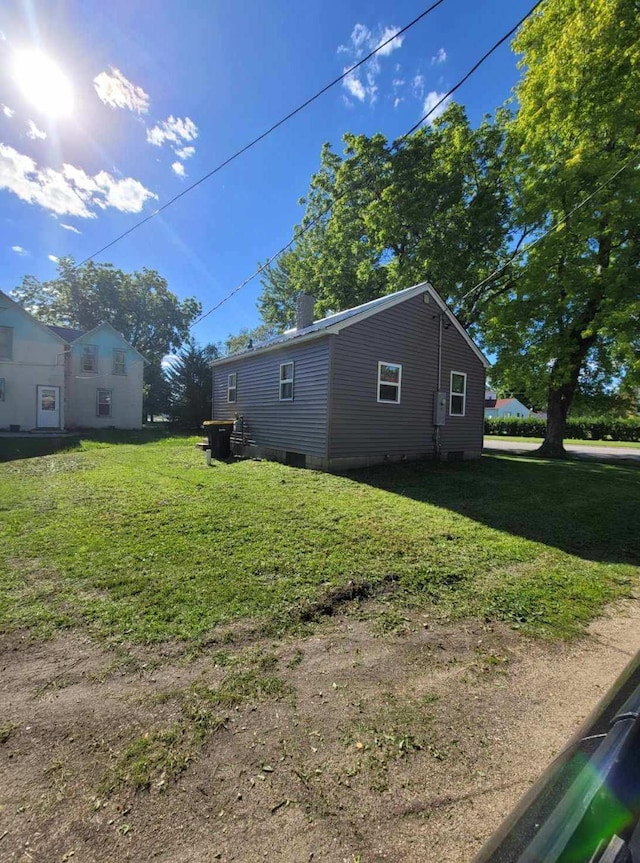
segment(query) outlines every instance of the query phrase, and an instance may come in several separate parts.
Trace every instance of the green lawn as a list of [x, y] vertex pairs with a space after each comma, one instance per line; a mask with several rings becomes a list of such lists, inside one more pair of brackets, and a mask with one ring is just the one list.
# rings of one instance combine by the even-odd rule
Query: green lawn
[[[631, 448], [640, 449], [640, 442], [611, 441], [601, 440], [565, 439], [564, 444], [586, 446], [622, 448]], [[484, 435], [485, 439], [492, 441], [501, 441], [531, 443], [536, 443], [541, 444], [543, 439], [536, 437], [528, 437], [501, 435]]]
[[540, 634], [567, 636], [575, 633], [611, 599], [629, 593], [637, 583], [639, 551], [640, 471], [636, 466], [578, 462], [550, 462], [522, 457], [486, 456], [479, 463], [402, 465], [336, 476], [254, 461], [206, 466], [195, 439], [136, 437], [133, 443], [80, 440], [70, 442], [70, 450], [36, 458], [20, 458], [0, 465], [0, 631], [24, 626], [43, 636], [62, 628], [82, 628], [100, 636], [127, 641], [157, 641], [173, 637], [195, 644], [213, 634], [216, 626], [244, 618], [284, 629], [351, 582], [372, 592], [382, 584], [398, 607], [425, 607], [446, 620], [468, 616], [502, 620]]

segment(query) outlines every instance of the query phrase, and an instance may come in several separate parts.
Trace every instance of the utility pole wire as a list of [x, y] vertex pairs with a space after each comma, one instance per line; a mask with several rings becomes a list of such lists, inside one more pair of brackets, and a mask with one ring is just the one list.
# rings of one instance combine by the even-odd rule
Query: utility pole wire
[[[294, 235], [294, 237], [261, 265], [248, 277], [210, 309], [195, 320], [190, 327], [193, 328], [218, 309], [266, 269], [326, 215], [347, 192], [345, 190], [337, 195], [327, 206]], [[397, 149], [412, 134], [455, 92], [466, 82], [469, 78], [505, 41], [509, 39], [524, 22], [528, 18], [534, 13], [544, 0], [538, 0], [530, 10], [474, 64], [472, 68], [415, 124], [406, 132], [394, 141], [391, 149]], [[369, 177], [363, 186], [371, 185]]]
[[336, 85], [345, 79], [389, 44], [405, 33], [442, 4], [446, 0], [438, 0], [431, 5], [406, 25], [377, 46], [364, 57], [347, 69], [340, 75], [334, 79], [251, 141], [179, 193], [94, 253], [76, 265], [76, 269], [85, 264], [113, 246], [158, 215], [253, 147], [285, 123], [303, 110]]
[[615, 179], [639, 157], [636, 153], [634, 156], [625, 163], [606, 180], [597, 186], [594, 190], [559, 221], [554, 224], [529, 244], [520, 248], [502, 265], [495, 270], [488, 276], [472, 288], [457, 301], [458, 304], [462, 303], [468, 297], [494, 279], [510, 265], [515, 260], [522, 255], [528, 252], [544, 238], [567, 222], [569, 218], [589, 202], [590, 200]]

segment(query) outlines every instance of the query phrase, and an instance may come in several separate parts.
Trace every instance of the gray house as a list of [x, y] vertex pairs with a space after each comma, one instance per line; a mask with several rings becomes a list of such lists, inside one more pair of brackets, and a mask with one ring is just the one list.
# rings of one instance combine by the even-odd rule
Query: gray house
[[391, 461], [429, 457], [454, 459], [479, 457], [482, 451], [485, 379], [488, 362], [431, 285], [424, 283], [313, 322], [313, 298], [306, 294], [299, 297], [296, 327], [266, 344], [213, 362], [213, 418], [220, 420], [237, 419], [232, 444], [235, 453], [278, 460], [293, 465], [328, 470], [337, 470]]

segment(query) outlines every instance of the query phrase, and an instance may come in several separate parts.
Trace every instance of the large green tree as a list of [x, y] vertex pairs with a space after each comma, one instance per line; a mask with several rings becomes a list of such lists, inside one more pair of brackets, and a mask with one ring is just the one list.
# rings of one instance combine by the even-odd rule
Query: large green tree
[[[517, 272], [511, 269], [506, 292], [491, 300], [479, 294], [484, 341], [498, 354], [495, 376], [506, 389], [528, 392], [534, 401], [547, 404], [548, 425], [541, 453], [554, 457], [563, 455], [564, 425], [577, 391], [595, 378], [623, 387], [637, 385], [640, 372], [640, 126], [640, 7], [637, 0], [549, 0], [526, 22], [514, 42], [524, 72], [515, 92], [519, 106], [509, 130], [512, 182], [519, 193], [513, 196], [517, 219], [534, 236], [558, 225], [529, 251]], [[571, 212], [592, 193], [593, 197], [580, 209]]]
[[200, 428], [203, 421], [211, 418], [212, 408], [212, 378], [211, 361], [219, 355], [217, 347], [211, 344], [202, 346], [190, 339], [183, 348], [166, 366], [165, 374], [170, 390], [170, 408], [169, 412], [171, 419], [185, 429], [196, 430]]
[[428, 279], [450, 300], [455, 300], [491, 273], [514, 239], [508, 185], [504, 182], [505, 158], [503, 152], [506, 112], [500, 111], [494, 122], [487, 118], [473, 130], [462, 107], [453, 103], [433, 125], [424, 127], [401, 142], [389, 143], [384, 136], [345, 135], [345, 156], [336, 155], [327, 144], [322, 148], [320, 169], [312, 178], [303, 219], [294, 230], [295, 245], [264, 275], [260, 309], [265, 322], [281, 326], [292, 324], [295, 294], [310, 290], [317, 298], [317, 313], [341, 310]]
[[21, 285], [12, 291], [12, 296], [36, 317], [45, 323], [63, 325], [88, 330], [107, 321], [149, 361], [145, 366], [144, 415], [168, 412], [166, 383], [161, 367], [162, 357], [179, 348], [188, 339], [190, 325], [201, 311], [201, 305], [193, 297], [181, 301], [169, 290], [167, 281], [154, 270], [149, 269], [128, 273], [109, 264], [87, 263], [77, 267], [71, 256], [60, 260], [58, 264], [58, 276], [53, 280], [42, 282], [32, 276], [25, 276]]
[[21, 285], [12, 291], [12, 296], [40, 320], [47, 323], [71, 326], [86, 330], [105, 322], [112, 324], [127, 340], [149, 360], [160, 360], [163, 356], [180, 347], [188, 337], [191, 323], [201, 313], [201, 304], [192, 297], [181, 301], [169, 290], [167, 281], [154, 270], [147, 268], [129, 274], [109, 264], [101, 264], [90, 261], [78, 267], [70, 256], [58, 262], [58, 276], [53, 280], [42, 282], [32, 276], [25, 276]]

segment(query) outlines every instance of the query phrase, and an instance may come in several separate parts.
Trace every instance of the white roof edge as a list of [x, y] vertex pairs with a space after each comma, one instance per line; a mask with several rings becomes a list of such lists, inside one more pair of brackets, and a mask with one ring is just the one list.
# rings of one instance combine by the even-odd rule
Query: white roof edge
[[67, 344], [66, 340], [53, 331], [49, 329], [48, 325], [40, 321], [33, 315], [27, 311], [24, 307], [5, 292], [0, 289], [0, 297], [4, 297], [24, 315], [54, 338], [63, 344]]
[[150, 361], [143, 355], [111, 324], [107, 321], [105, 321], [84, 332], [75, 339], [70, 342], [72, 345], [102, 328], [107, 327], [119, 336], [125, 344], [139, 356], [147, 365]]
[[[299, 337], [292, 335], [290, 339], [273, 343], [212, 361], [211, 366], [220, 366], [227, 363], [292, 345], [302, 344], [314, 339], [329, 335], [337, 335], [343, 329], [360, 322], [376, 314], [423, 293], [429, 293], [440, 308], [447, 316], [458, 331], [465, 339], [485, 368], [490, 366], [489, 362], [435, 289], [427, 280], [414, 286], [384, 297], [363, 304], [363, 310], [345, 318], [337, 320], [335, 324], [328, 324]], [[351, 309], [335, 314], [336, 319]], [[289, 330], [288, 333], [295, 333], [295, 330]], [[389, 301], [383, 303], [384, 298]]]
[[430, 284], [428, 287], [430, 294], [445, 313], [454, 326], [465, 339], [485, 368], [489, 368], [491, 364], [480, 349], [469, 335], [455, 315], [435, 289]]

